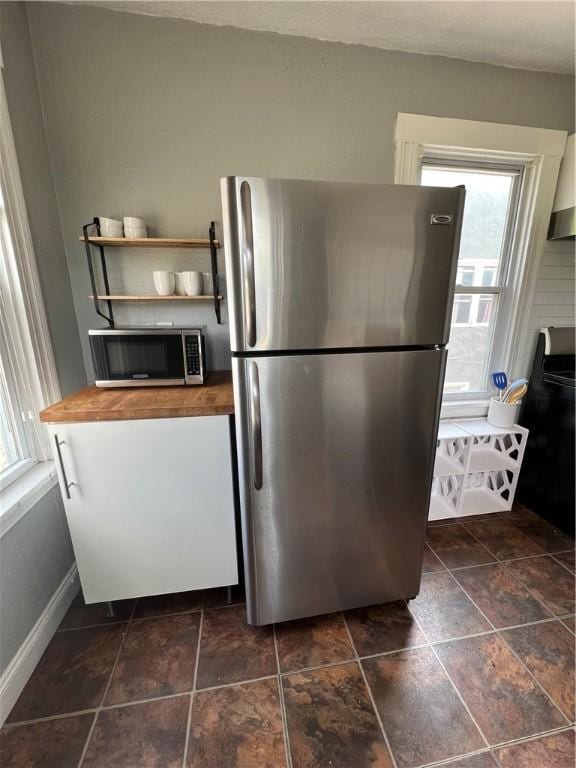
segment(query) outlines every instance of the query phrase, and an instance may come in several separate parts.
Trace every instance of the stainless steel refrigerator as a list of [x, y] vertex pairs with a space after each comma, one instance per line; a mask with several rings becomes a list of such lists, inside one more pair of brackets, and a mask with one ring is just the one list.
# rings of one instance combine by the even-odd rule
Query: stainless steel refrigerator
[[419, 590], [424, 542], [464, 198], [464, 189], [321, 182], [228, 176], [221, 181], [236, 423], [248, 623], [260, 625], [416, 596]]

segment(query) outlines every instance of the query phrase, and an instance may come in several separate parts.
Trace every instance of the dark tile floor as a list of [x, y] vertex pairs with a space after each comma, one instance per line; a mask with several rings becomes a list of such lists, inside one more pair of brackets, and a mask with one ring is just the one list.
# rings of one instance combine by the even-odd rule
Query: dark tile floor
[[248, 627], [242, 603], [226, 606], [224, 589], [118, 603], [116, 616], [109, 619], [103, 606], [86, 606], [77, 598], [0, 733], [1, 768], [409, 768], [444, 764], [452, 768], [574, 768], [574, 542], [528, 510], [518, 507], [511, 512], [472, 520], [437, 522], [429, 526], [421, 593], [413, 602], [374, 606], [267, 628]]

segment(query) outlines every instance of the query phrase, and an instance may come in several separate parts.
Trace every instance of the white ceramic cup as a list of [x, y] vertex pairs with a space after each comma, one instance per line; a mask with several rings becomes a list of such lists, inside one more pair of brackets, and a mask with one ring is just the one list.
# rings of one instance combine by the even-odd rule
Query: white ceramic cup
[[186, 289], [185, 289], [183, 273], [179, 272], [175, 272], [175, 291], [176, 295], [180, 295], [182, 296], [186, 295]]
[[187, 271], [182, 273], [185, 291], [187, 296], [195, 296], [202, 295], [203, 291], [203, 284], [202, 273], [198, 271]]
[[123, 226], [121, 221], [105, 217], [99, 217], [100, 233], [101, 237], [123, 237]]
[[130, 238], [143, 238], [147, 237], [147, 227], [144, 219], [133, 217], [123, 217], [123, 225], [125, 237]]
[[163, 296], [168, 296], [173, 294], [175, 289], [175, 276], [173, 271], [153, 271], [153, 279], [155, 288], [158, 295]]
[[213, 295], [213, 277], [211, 272], [202, 272], [203, 282], [203, 291], [204, 295]]

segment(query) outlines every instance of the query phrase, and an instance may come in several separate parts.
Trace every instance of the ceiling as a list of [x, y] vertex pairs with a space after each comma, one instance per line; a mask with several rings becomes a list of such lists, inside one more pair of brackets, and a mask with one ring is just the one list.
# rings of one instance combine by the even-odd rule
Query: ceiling
[[574, 73], [574, 3], [570, 0], [450, 0], [411, 0], [349, 1], [315, 0], [209, 1], [189, 0], [182, 2], [167, 0], [148, 1], [130, 0], [84, 0], [91, 4], [111, 9], [157, 16], [174, 17], [208, 24], [306, 37], [423, 54], [432, 54], [511, 67], [562, 73]]

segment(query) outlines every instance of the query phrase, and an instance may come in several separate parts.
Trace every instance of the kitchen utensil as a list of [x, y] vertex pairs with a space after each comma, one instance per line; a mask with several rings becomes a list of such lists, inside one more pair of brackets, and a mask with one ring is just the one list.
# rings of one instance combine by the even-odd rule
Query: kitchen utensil
[[158, 295], [162, 296], [173, 295], [175, 288], [175, 279], [174, 272], [170, 271], [153, 271], [153, 279], [155, 288]]
[[525, 384], [527, 384], [527, 379], [523, 378], [519, 378], [510, 383], [506, 389], [502, 397], [503, 401], [507, 401], [512, 392], [520, 387]]
[[528, 388], [526, 382], [511, 392], [505, 402], [509, 404], [516, 404], [520, 402], [522, 398], [526, 393]]
[[492, 378], [493, 382], [496, 387], [500, 392], [499, 400], [502, 399], [502, 393], [506, 388], [508, 384], [507, 376], [505, 372], [500, 371], [492, 373]]
[[198, 271], [187, 271], [182, 273], [185, 291], [188, 296], [195, 296], [202, 295], [203, 289], [202, 273]]

